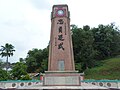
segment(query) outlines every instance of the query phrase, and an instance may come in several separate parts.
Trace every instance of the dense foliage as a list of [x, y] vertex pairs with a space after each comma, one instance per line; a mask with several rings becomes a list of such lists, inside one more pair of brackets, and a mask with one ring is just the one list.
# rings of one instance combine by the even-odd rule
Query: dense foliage
[[27, 65], [26, 67], [25, 63], [21, 62], [17, 62], [12, 68], [11, 72], [10, 70], [11, 76], [11, 78], [17, 80], [21, 80], [28, 79], [29, 81], [30, 77], [28, 77], [27, 70]]
[[[93, 67], [95, 64], [94, 59], [96, 54], [96, 50], [94, 50], [93, 43], [94, 43], [94, 39], [92, 31], [91, 31], [89, 26], [84, 26], [82, 30], [82, 28], [74, 28], [72, 29], [73, 35], [72, 34], [73, 40], [73, 47], [74, 55], [76, 66], [76, 67], [80, 68], [77, 70], [82, 71], [90, 67]], [[79, 65], [80, 67], [77, 66]]]
[[10, 79], [10, 75], [7, 73], [8, 72], [0, 68], [0, 80], [6, 80]]
[[[74, 57], [76, 70], [77, 70], [80, 72], [86, 71], [86, 73], [88, 73], [90, 72], [86, 70], [91, 70], [91, 68], [100, 66], [101, 64], [100, 62], [104, 60], [105, 59], [113, 57], [120, 55], [120, 32], [118, 28], [112, 23], [108, 25], [98, 25], [98, 27], [91, 28], [91, 27], [87, 25], [82, 27], [83, 28], [79, 28], [75, 25], [71, 25], [72, 40], [73, 42]], [[43, 49], [39, 49], [35, 48], [31, 50], [28, 51], [26, 59], [20, 58], [20, 62], [19, 62], [12, 64], [12, 69], [9, 74], [4, 70], [2, 69], [3, 63], [4, 62], [0, 62], [0, 80], [4, 80], [9, 79], [9, 76], [12, 79], [30, 79], [30, 78], [27, 73], [34, 73], [34, 72], [38, 73], [46, 71], [48, 66], [48, 62], [49, 44], [47, 47]], [[6, 45], [4, 46], [2, 46], [1, 53], [2, 56], [7, 56], [7, 58], [12, 55], [13, 55], [14, 47], [15, 46], [12, 46], [10, 53], [2, 52], [6, 49]], [[8, 59], [7, 61], [6, 65], [8, 63]], [[117, 67], [116, 68], [117, 70]], [[5, 76], [6, 75], [8, 76]]]
[[[116, 56], [120, 54], [120, 32], [117, 28], [112, 22], [110, 25], [100, 25], [96, 28], [90, 28], [90, 26], [86, 25], [87, 26], [83, 26], [83, 28], [78, 28], [74, 25], [72, 25], [72, 29], [73, 35], [72, 34], [73, 40], [73, 45], [75, 61], [76, 62], [76, 66], [78, 69], [78, 64], [79, 66], [79, 71], [84, 71], [84, 70], [95, 66], [98, 65], [97, 61]], [[79, 64], [81, 64], [80, 66]]]
[[[116, 56], [120, 54], [120, 33], [116, 26], [112, 23], [108, 25], [98, 25], [98, 27], [90, 28], [90, 26], [86, 25], [87, 26], [83, 26], [83, 28], [79, 28], [75, 25], [71, 25], [72, 29], [71, 28], [72, 34], [73, 47], [74, 51], [75, 63], [76, 69], [82, 72], [87, 69], [90, 68], [94, 67], [99, 65], [98, 61], [101, 60], [112, 57]], [[30, 72], [43, 72], [47, 70], [48, 52], [48, 47], [42, 50], [40, 49], [34, 49], [29, 51], [26, 59], [25, 60], [27, 67], [27, 71]]]
[[[25, 62], [20, 62], [22, 61], [12, 64], [10, 65], [12, 65], [11, 70], [8, 71], [4, 70], [1, 66], [0, 71], [0, 80], [30, 80], [31, 79], [27, 72], [27, 64], [26, 66]], [[0, 61], [0, 65], [4, 65], [4, 62], [1, 63]]]
[[43, 71], [47, 70], [48, 54], [48, 47], [42, 50], [40, 48], [39, 50], [37, 49], [29, 50], [27, 57], [25, 60], [27, 67], [27, 72], [31, 73], [36, 72], [45, 72]]

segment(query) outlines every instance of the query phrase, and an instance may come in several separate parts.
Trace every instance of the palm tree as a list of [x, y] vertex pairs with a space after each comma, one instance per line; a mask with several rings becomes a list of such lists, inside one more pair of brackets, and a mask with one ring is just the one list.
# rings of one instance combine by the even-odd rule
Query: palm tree
[[5, 46], [1, 46], [0, 53], [0, 54], [2, 57], [6, 57], [6, 71], [8, 71], [8, 58], [11, 56], [13, 56], [13, 52], [15, 51], [14, 48], [15, 47], [11, 44], [6, 43]]

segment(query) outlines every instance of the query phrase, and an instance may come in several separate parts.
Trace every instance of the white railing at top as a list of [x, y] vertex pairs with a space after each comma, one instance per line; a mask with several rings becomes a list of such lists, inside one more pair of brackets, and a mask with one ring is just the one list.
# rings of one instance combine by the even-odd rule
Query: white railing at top
[[84, 83], [89, 83], [90, 84], [99, 86], [103, 87], [112, 88], [120, 89], [120, 80], [82, 80], [84, 81], [80, 81]]
[[[43, 86], [43, 81], [37, 80], [16, 80], [14, 81], [0, 81], [0, 88], [4, 89], [11, 88], [18, 88], [32, 86], [36, 85]], [[86, 83], [99, 86], [104, 87], [111, 88], [115, 88], [120, 89], [120, 80], [84, 80], [80, 82], [82, 83]]]
[[17, 88], [30, 86], [37, 85], [41, 85], [42, 87], [42, 81], [38, 80], [11, 80], [13, 81], [9, 80], [11, 81], [0, 81], [0, 88], [4, 89], [11, 88]]

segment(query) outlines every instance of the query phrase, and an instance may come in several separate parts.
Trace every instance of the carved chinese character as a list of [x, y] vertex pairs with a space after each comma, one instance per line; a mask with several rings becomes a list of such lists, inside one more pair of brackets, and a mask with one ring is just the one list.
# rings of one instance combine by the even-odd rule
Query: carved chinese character
[[62, 35], [58, 35], [58, 40], [59, 40], [63, 41], [64, 39], [63, 40], [63, 35], [61, 34]]
[[60, 49], [64, 50], [63, 46], [63, 42], [62, 42], [58, 45], [58, 49]]
[[57, 23], [58, 24], [63, 24], [64, 23], [63, 19], [59, 19]]
[[62, 26], [61, 26], [58, 28], [60, 34], [61, 32], [62, 34]]

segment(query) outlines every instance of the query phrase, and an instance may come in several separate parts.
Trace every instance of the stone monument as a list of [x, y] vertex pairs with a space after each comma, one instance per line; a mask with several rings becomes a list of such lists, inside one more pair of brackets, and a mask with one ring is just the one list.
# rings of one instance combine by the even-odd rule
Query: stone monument
[[[101, 90], [99, 89], [106, 90], [106, 89], [108, 90], [106, 82], [105, 83], [105, 84], [100, 81], [101, 82], [89, 82], [85, 83], [85, 81], [81, 83], [82, 78], [80, 77], [84, 74], [81, 74], [76, 71], [75, 72], [74, 60], [73, 51], [71, 34], [70, 29], [70, 14], [67, 5], [54, 5], [52, 9], [51, 18], [51, 33], [49, 51], [49, 58], [48, 71], [46, 71], [44, 76], [43, 77], [43, 82], [39, 81], [34, 82], [34, 81], [13, 81], [12, 82], [8, 81], [4, 81], [1, 83], [0, 84], [0, 88], [6, 89], [7, 88], [13, 90], [11, 89], [24, 90], [77, 90], [75, 89], [80, 90]], [[102, 85], [101, 87], [99, 86], [92, 85], [92, 83], [97, 85], [101, 85], [100, 83], [102, 83]], [[109, 85], [111, 85], [110, 82]], [[113, 85], [115, 85], [114, 82]], [[117, 82], [116, 85], [118, 85]]]
[[50, 39], [49, 54], [48, 69], [45, 73], [43, 85], [46, 86], [80, 86], [80, 75], [76, 70], [75, 72], [74, 58], [73, 51], [72, 40], [70, 26], [70, 13], [67, 5], [54, 5], [52, 9], [51, 16], [51, 35]]

